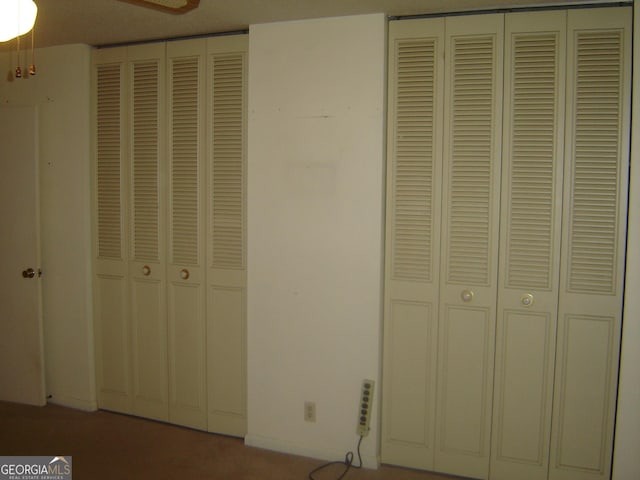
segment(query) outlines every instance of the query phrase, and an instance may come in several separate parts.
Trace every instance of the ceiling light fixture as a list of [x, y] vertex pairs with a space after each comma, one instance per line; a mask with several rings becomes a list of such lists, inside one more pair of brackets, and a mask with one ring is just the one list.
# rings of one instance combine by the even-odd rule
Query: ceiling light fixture
[[37, 6], [33, 0], [3, 0], [0, 4], [0, 42], [5, 42], [28, 32], [33, 28], [37, 14]]
[[174, 14], [183, 14], [198, 7], [201, 0], [119, 0], [121, 1], [162, 11]]

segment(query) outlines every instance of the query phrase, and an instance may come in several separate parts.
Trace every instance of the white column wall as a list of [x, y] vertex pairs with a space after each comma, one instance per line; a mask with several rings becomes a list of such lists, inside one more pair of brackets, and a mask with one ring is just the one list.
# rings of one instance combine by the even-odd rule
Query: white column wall
[[[384, 176], [385, 62], [386, 20], [383, 14], [369, 15], [255, 25], [250, 28], [248, 168], [248, 434], [245, 441], [249, 445], [340, 461], [348, 450], [355, 450], [359, 393], [362, 380], [367, 377], [377, 382], [371, 433], [361, 444], [366, 466], [378, 466], [378, 424], [381, 348]], [[303, 421], [304, 401], [316, 402], [317, 418], [315, 424]]]

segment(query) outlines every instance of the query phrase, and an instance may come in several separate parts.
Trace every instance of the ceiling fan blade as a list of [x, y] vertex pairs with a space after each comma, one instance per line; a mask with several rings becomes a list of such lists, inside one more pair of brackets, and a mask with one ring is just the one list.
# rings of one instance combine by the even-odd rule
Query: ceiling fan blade
[[120, 1], [154, 9], [165, 12], [175, 14], [183, 14], [198, 7], [201, 0], [118, 0]]

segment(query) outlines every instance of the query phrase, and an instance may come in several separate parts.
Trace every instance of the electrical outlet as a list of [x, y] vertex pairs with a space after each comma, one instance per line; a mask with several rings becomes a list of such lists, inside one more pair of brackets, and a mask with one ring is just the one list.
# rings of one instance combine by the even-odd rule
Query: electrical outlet
[[308, 422], [315, 422], [316, 420], [316, 407], [315, 402], [310, 401], [306, 401], [304, 404], [304, 420]]
[[362, 383], [360, 401], [358, 411], [358, 423], [356, 433], [363, 437], [368, 435], [370, 428], [371, 404], [372, 404], [374, 387], [375, 383], [373, 380], [365, 379]]

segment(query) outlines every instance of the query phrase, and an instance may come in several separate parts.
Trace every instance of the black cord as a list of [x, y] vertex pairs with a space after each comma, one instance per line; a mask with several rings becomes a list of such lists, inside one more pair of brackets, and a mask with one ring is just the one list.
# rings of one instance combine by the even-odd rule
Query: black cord
[[364, 436], [360, 436], [357, 446], [357, 452], [359, 461], [359, 465], [353, 465], [354, 454], [350, 450], [345, 456], [345, 461], [335, 461], [324, 464], [311, 471], [308, 476], [309, 480], [317, 480], [312, 476], [316, 473], [330, 466], [340, 464], [345, 465], [345, 469], [341, 474], [336, 480], [341, 480], [348, 472], [352, 468], [358, 469], [362, 468], [362, 460], [360, 450], [360, 446]]

